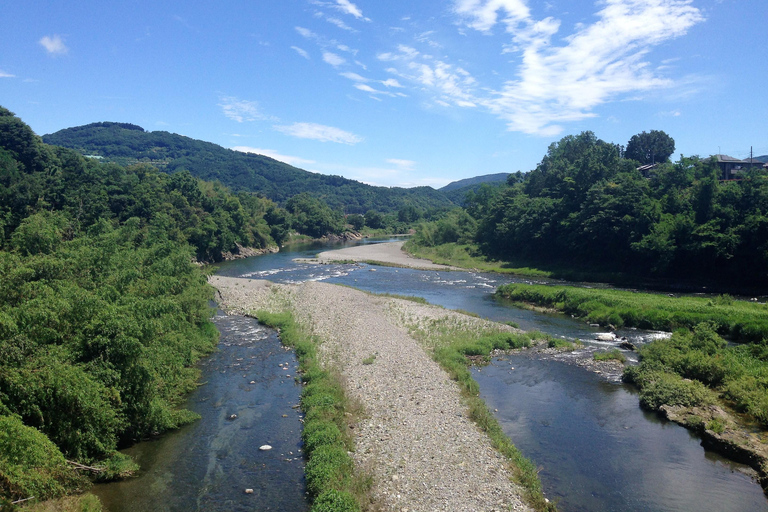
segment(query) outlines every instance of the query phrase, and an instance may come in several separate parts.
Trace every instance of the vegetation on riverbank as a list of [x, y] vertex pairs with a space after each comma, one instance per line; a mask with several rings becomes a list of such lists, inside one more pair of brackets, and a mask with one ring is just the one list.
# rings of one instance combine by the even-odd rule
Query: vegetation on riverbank
[[610, 289], [601, 289], [560, 286], [513, 284], [499, 286], [496, 293], [500, 296], [513, 301], [551, 308], [605, 326], [624, 327], [636, 327], [646, 329], [671, 331], [682, 327], [690, 329], [703, 322], [710, 322], [719, 334], [739, 340], [756, 342], [768, 337], [768, 305], [764, 304], [733, 299], [726, 295], [711, 298], [697, 297], [670, 297], [666, 295]]
[[[198, 375], [193, 363], [214, 348], [219, 336], [210, 320], [213, 291], [196, 261], [216, 261], [241, 248], [274, 245], [273, 229], [283, 224], [267, 221], [281, 211], [270, 201], [247, 194], [233, 195], [219, 185], [202, 182], [183, 172], [170, 176], [143, 165], [127, 168], [87, 159], [68, 149], [45, 145], [27, 125], [0, 106], [0, 420], [14, 436], [0, 441], [0, 500], [16, 501], [34, 496], [36, 502], [87, 489], [90, 479], [107, 480], [128, 475], [137, 466], [116, 449], [194, 420], [195, 414], [179, 408], [183, 395], [195, 387]], [[17, 450], [24, 439], [23, 453]]]
[[538, 332], [512, 332], [504, 329], [480, 328], [474, 324], [448, 319], [434, 319], [423, 323], [416, 323], [409, 326], [411, 334], [431, 351], [433, 357], [459, 386], [468, 409], [470, 418], [487, 434], [493, 447], [508, 459], [517, 483], [523, 488], [526, 500], [531, 507], [538, 511], [556, 511], [556, 506], [544, 497], [536, 466], [519, 451], [503, 431], [498, 421], [479, 395], [479, 385], [472, 377], [469, 367], [473, 358], [478, 357], [486, 360], [494, 350], [508, 350], [530, 347], [534, 340], [546, 339], [546, 336]]
[[656, 340], [640, 349], [641, 363], [637, 366], [627, 367], [623, 379], [640, 387], [640, 399], [643, 406], [655, 410], [664, 405], [679, 405], [690, 407], [714, 403], [719, 398], [734, 405], [737, 410], [748, 415], [761, 424], [763, 428], [768, 428], [768, 344], [765, 339], [759, 343], [729, 347], [717, 334], [712, 324], [701, 323], [692, 330], [677, 330], [670, 339]]
[[486, 272], [491, 272], [533, 276], [538, 277], [550, 277], [553, 272], [526, 266], [517, 266], [513, 263], [489, 259], [489, 258], [479, 253], [475, 244], [469, 244], [447, 243], [435, 246], [429, 246], [419, 245], [418, 241], [411, 239], [404, 244], [403, 249], [414, 257], [431, 260], [433, 263]]
[[[491, 270], [531, 266], [551, 272], [553, 276], [572, 279], [580, 275], [591, 281], [636, 282], [672, 280], [729, 290], [761, 289], [768, 281], [768, 171], [757, 168], [742, 171], [736, 180], [723, 180], [715, 158], [683, 157], [675, 163], [657, 160], [654, 166], [641, 171], [635, 153], [622, 154], [622, 147], [600, 140], [591, 131], [565, 137], [551, 145], [537, 167], [526, 174], [511, 174], [503, 187], [484, 186], [467, 195], [463, 209], [452, 210], [439, 219], [419, 225], [408, 249], [418, 254], [414, 246], [432, 249], [419, 255], [458, 266]], [[482, 257], [501, 263], [486, 267]], [[471, 252], [460, 248], [472, 244]]]
[[359, 512], [370, 482], [362, 475], [355, 475], [353, 459], [347, 453], [355, 447], [349, 432], [346, 415], [352, 409], [343, 391], [339, 376], [321, 368], [317, 359], [317, 340], [298, 325], [289, 312], [273, 313], [258, 310], [255, 315], [259, 322], [278, 330], [282, 343], [294, 349], [299, 360], [299, 369], [304, 386], [301, 396], [301, 406], [305, 415], [302, 436], [307, 463], [305, 470], [307, 490], [313, 501], [311, 512]]

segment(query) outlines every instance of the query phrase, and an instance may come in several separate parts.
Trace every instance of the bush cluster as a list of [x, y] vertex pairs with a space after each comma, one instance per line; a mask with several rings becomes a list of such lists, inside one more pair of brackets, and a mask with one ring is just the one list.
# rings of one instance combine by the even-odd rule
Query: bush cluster
[[[638, 385], [641, 390], [641, 404], [655, 410], [663, 404], [674, 405], [695, 406], [714, 402], [718, 395], [732, 402], [737, 409], [753, 417], [764, 426], [768, 426], [768, 361], [755, 356], [763, 352], [750, 345], [728, 346], [717, 334], [711, 324], [704, 323], [696, 326], [693, 331], [678, 330], [668, 339], [653, 341], [640, 350], [641, 361], [639, 366], [625, 368], [624, 379]], [[765, 345], [759, 344], [758, 349]]]

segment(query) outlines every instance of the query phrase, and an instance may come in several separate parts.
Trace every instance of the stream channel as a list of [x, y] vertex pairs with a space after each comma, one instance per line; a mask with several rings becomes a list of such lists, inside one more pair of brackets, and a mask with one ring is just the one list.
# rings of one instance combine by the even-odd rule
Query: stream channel
[[[490, 365], [473, 370], [484, 399], [516, 446], [539, 467], [545, 495], [563, 511], [691, 511], [768, 512], [768, 501], [748, 467], [729, 461], [701, 447], [700, 440], [686, 429], [641, 410], [633, 388], [574, 365], [568, 361], [575, 353], [544, 359], [523, 354], [495, 358]], [[298, 410], [299, 387], [292, 378], [297, 364], [293, 353], [282, 348], [274, 332], [247, 318], [217, 314], [214, 320], [222, 334], [219, 350], [201, 362], [203, 385], [190, 395], [186, 406], [201, 415], [201, 421], [125, 450], [142, 466], [138, 478], [94, 487], [108, 512], [139, 511], [306, 511], [310, 507], [305, 499]], [[593, 341], [598, 329], [563, 315], [543, 314], [515, 308], [494, 298], [492, 293], [501, 283], [547, 281], [473, 272], [441, 272], [352, 264], [317, 265], [293, 262], [294, 258], [308, 258], [341, 244], [293, 246], [278, 253], [223, 263], [216, 274], [291, 283], [319, 280], [352, 286], [366, 291], [418, 296], [449, 309], [462, 309], [496, 321], [513, 321], [525, 330], [539, 330], [553, 336], [583, 341], [586, 351], [612, 347], [616, 344]], [[638, 346], [664, 333], [628, 329], [616, 332]], [[262, 444], [270, 444], [273, 450], [259, 451]]]

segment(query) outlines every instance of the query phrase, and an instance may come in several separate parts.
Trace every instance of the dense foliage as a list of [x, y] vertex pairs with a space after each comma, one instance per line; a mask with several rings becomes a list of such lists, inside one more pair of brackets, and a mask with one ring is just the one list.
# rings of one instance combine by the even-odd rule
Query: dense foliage
[[657, 409], [663, 405], [697, 406], [712, 403], [718, 394], [733, 403], [738, 410], [752, 416], [764, 427], [768, 427], [768, 345], [764, 342], [756, 344], [729, 347], [716, 333], [710, 324], [703, 323], [690, 330], [676, 331], [670, 339], [656, 340], [640, 349], [641, 361], [640, 366], [632, 366], [625, 369], [624, 379], [641, 387], [641, 405], [651, 409]]
[[675, 144], [673, 139], [663, 131], [652, 130], [648, 133], [644, 132], [632, 136], [626, 147], [625, 153], [625, 157], [639, 162], [643, 165], [667, 162], [675, 149]]
[[497, 295], [515, 301], [552, 308], [588, 321], [606, 326], [611, 325], [617, 328], [625, 326], [656, 330], [671, 331], [680, 328], [692, 329], [705, 321], [718, 333], [742, 341], [759, 342], [768, 338], [768, 305], [733, 299], [725, 294], [714, 298], [694, 297], [672, 297], [661, 294], [645, 293], [611, 289], [602, 289], [511, 283], [497, 288]]
[[137, 126], [123, 123], [95, 123], [67, 129], [44, 136], [45, 142], [74, 149], [81, 154], [97, 156], [122, 164], [147, 163], [169, 173], [187, 169], [193, 176], [210, 181], [217, 181], [236, 191], [258, 192], [281, 204], [293, 196], [306, 192], [327, 203], [332, 209], [342, 211], [346, 214], [355, 213], [363, 214], [370, 209], [392, 214], [407, 203], [423, 210], [453, 205], [443, 193], [430, 187], [400, 188], [374, 187], [338, 176], [329, 176], [305, 171], [265, 156], [226, 149], [217, 145], [162, 131], [148, 132]]
[[123, 474], [132, 464], [115, 450], [144, 437], [176, 427], [195, 418], [195, 414], [179, 408], [181, 397], [195, 386], [198, 374], [192, 363], [215, 346], [218, 335], [210, 320], [212, 291], [194, 258], [216, 260], [239, 244], [258, 247], [274, 243], [274, 232], [290, 228], [290, 215], [270, 201], [247, 194], [232, 195], [219, 185], [202, 182], [184, 172], [168, 175], [144, 164], [127, 168], [86, 159], [73, 151], [46, 145], [13, 114], [0, 107], [0, 426], [0, 498], [54, 497], [83, 487], [85, 481], [73, 473], [65, 458], [98, 468], [103, 479]]
[[647, 178], [636, 170], [637, 162], [622, 157], [620, 148], [598, 139], [589, 131], [576, 136], [568, 136], [553, 144], [536, 169], [527, 174], [522, 182], [509, 185], [500, 193], [469, 201], [467, 208], [480, 223], [475, 238], [485, 255], [507, 261], [522, 257], [544, 263], [562, 263], [644, 276], [648, 275], [757, 285], [768, 283], [768, 173], [757, 169], [745, 172], [742, 180], [723, 182], [718, 180], [718, 168], [713, 160], [694, 157], [656, 166]]

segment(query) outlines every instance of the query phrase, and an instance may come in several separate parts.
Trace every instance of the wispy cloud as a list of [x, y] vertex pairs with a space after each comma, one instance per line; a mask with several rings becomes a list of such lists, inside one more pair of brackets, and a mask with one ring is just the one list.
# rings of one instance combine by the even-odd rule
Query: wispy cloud
[[353, 16], [358, 19], [366, 19], [363, 15], [362, 11], [354, 4], [348, 0], [336, 0], [336, 8], [342, 12]]
[[300, 157], [285, 155], [274, 150], [268, 149], [255, 148], [247, 146], [236, 146], [231, 149], [246, 153], [251, 153], [263, 155], [288, 164], [296, 166], [301, 165], [308, 165], [316, 163], [314, 160], [305, 159]]
[[416, 163], [415, 161], [402, 159], [387, 159], [386, 162], [404, 170], [413, 170]]
[[240, 123], [247, 121], [270, 120], [274, 119], [262, 113], [259, 108], [257, 102], [253, 101], [244, 100], [231, 96], [221, 96], [219, 105], [225, 116], [230, 119]]
[[340, 75], [351, 80], [358, 82], [363, 82], [361, 83], [369, 82], [370, 80], [356, 73], [352, 72], [342, 72], [344, 73], [340, 73]]
[[4, 71], [0, 69], [0, 78], [15, 78], [16, 76], [12, 74], [5, 72]]
[[[453, 11], [464, 26], [486, 34], [500, 25], [509, 38], [500, 51], [518, 56], [518, 66], [514, 77], [494, 88], [483, 86], [464, 69], [451, 63], [448, 57], [432, 58], [407, 45], [399, 45], [396, 51], [378, 53], [377, 59], [393, 64], [387, 71], [402, 79], [411, 81], [433, 94], [434, 103], [442, 106], [481, 107], [505, 120], [510, 130], [551, 137], [561, 132], [564, 124], [595, 116], [594, 109], [605, 103], [654, 89], [671, 88], [676, 82], [659, 73], [665, 68], [653, 68], [648, 61], [648, 54], [654, 46], [687, 33], [690, 28], [704, 19], [701, 11], [692, 5], [692, 0], [600, 0], [595, 23], [577, 25], [572, 33], [560, 36], [563, 44], [553, 44], [553, 37], [561, 31], [561, 22], [551, 17], [535, 20], [526, 0], [453, 0]], [[429, 45], [431, 33], [424, 32], [415, 39]]]
[[39, 44], [43, 46], [48, 53], [48, 54], [53, 56], [62, 55], [68, 53], [69, 49], [65, 44], [63, 39], [59, 34], [55, 34], [51, 36], [44, 36], [39, 40]]
[[301, 122], [290, 125], [277, 125], [273, 127], [277, 130], [287, 135], [295, 137], [316, 140], [323, 142], [332, 142], [353, 145], [363, 141], [362, 137], [338, 128], [312, 123]]
[[327, 16], [326, 21], [334, 25], [343, 30], [354, 32], [355, 30], [344, 22], [344, 21], [340, 19], [335, 17]]
[[323, 53], [323, 60], [327, 63], [335, 67], [341, 66], [346, 63], [346, 60], [342, 57], [334, 53], [327, 51]]
[[301, 48], [296, 46], [291, 46], [291, 49], [295, 50], [298, 54], [308, 60], [310, 59], [308, 52]]

